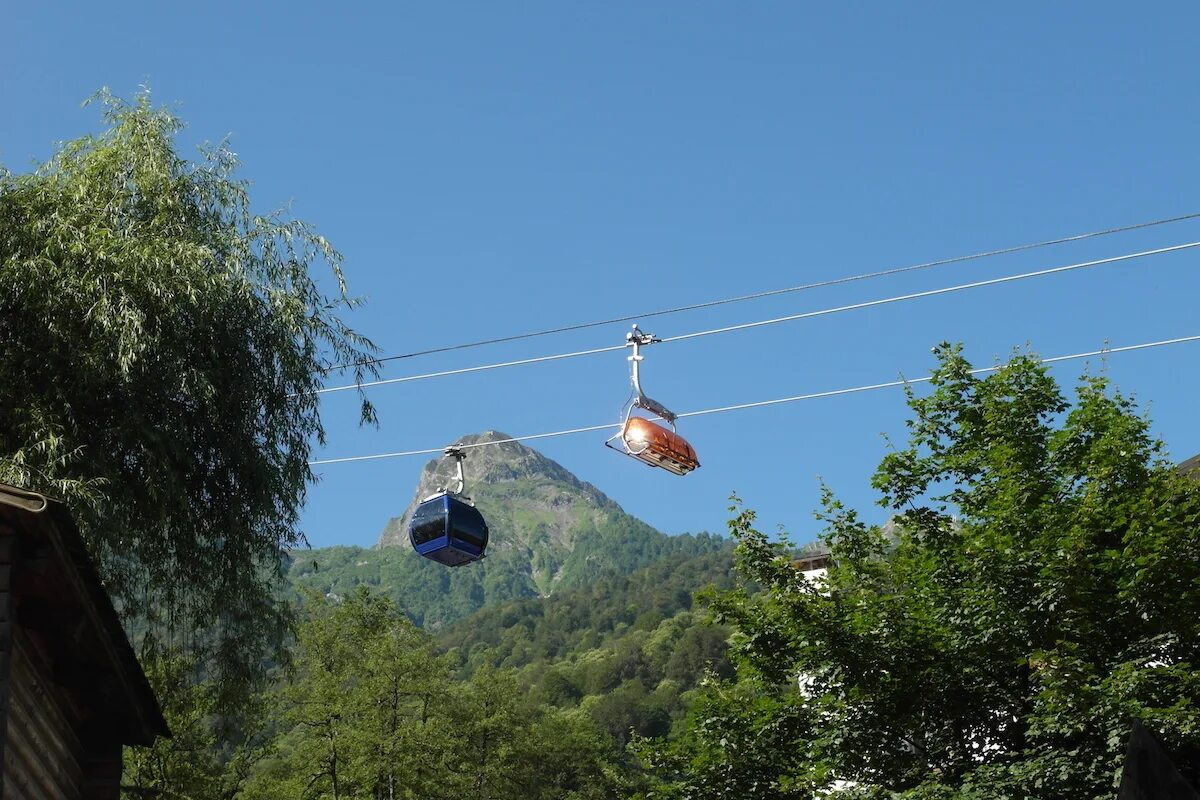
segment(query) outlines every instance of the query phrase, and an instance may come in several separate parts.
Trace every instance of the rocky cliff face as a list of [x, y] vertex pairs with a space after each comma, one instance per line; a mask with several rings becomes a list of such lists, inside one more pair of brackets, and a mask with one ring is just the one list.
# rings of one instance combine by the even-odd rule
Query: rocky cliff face
[[[571, 515], [565, 512], [586, 508], [622, 513], [618, 505], [593, 486], [580, 480], [565, 468], [534, 450], [519, 443], [502, 441], [512, 437], [497, 431], [487, 431], [480, 434], [469, 434], [455, 441], [456, 447], [495, 441], [501, 444], [467, 449], [464, 465], [467, 486], [465, 493], [473, 499], [489, 521], [493, 545], [511, 545], [525, 530], [497, 531], [491, 520], [510, 517], [512, 509], [495, 508], [503, 501], [514, 502], [537, 517], [552, 517], [559, 523], [557, 527], [569, 526]], [[453, 482], [455, 463], [451, 458], [437, 458], [425, 465], [411, 501], [403, 514], [390, 520], [381, 535], [377, 547], [408, 545], [407, 527], [415, 508], [423, 500]]]

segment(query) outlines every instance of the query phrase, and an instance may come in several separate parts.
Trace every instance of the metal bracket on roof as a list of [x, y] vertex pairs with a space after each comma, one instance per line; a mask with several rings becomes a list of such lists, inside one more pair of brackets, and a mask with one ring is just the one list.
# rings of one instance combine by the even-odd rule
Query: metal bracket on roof
[[631, 332], [626, 334], [627, 346], [632, 347], [633, 353], [628, 358], [631, 364], [631, 381], [635, 394], [630, 409], [634, 407], [641, 408], [655, 414], [674, 426], [676, 415], [660, 403], [646, 396], [641, 386], [640, 379], [640, 364], [644, 359], [640, 352], [641, 347], [662, 341], [652, 334], [643, 333], [635, 323]]
[[457, 482], [458, 488], [452, 491], [448, 485], [441, 490], [447, 493], [454, 495], [461, 495], [465, 488], [465, 480], [463, 464], [465, 457], [464, 449], [460, 447], [452, 446], [445, 449], [444, 455], [455, 459], [456, 465], [456, 474], [453, 480]]

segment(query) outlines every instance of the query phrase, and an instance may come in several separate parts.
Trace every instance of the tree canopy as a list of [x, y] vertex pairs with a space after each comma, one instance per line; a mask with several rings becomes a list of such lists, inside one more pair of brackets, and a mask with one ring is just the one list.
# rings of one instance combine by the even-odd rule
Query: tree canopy
[[294, 676], [278, 686], [273, 718], [277, 733], [244, 788], [245, 798], [379, 798], [478, 798], [486, 800], [612, 797], [618, 790], [612, 751], [586, 714], [541, 706], [520, 690], [511, 672], [484, 669], [468, 681], [453, 681], [448, 658], [435, 654], [432, 639], [412, 624], [389, 600], [360, 587], [343, 599], [309, 598], [298, 630]]
[[787, 543], [773, 542], [755, 529], [753, 512], [734, 507], [739, 571], [765, 590], [724, 592], [711, 600], [716, 618], [737, 628], [730, 647], [738, 667], [736, 681], [711, 680], [694, 706], [685, 735], [671, 742], [640, 742], [639, 751], [659, 776], [654, 798], [806, 798], [818, 793], [850, 798], [1108, 798], [1114, 795], [1132, 719], [1141, 718], [1173, 748], [1200, 742], [1200, 485], [1171, 466], [1133, 402], [1096, 376], [1081, 379], [1072, 404], [1033, 356], [1017, 356], [990, 377], [975, 377], [958, 347], [943, 345], [928, 396], [910, 395], [909, 441], [883, 458], [873, 482], [892, 518], [887, 526], [866, 525], [828, 491], [821, 518], [832, 561], [825, 576], [812, 581], [793, 567]]
[[[196, 161], [177, 152], [181, 121], [142, 94], [131, 104], [101, 92], [106, 130], [60, 145], [51, 159], [28, 174], [0, 174], [0, 480], [63, 498], [71, 505], [108, 585], [129, 619], [157, 615], [158, 631], [206, 630], [211, 663], [231, 680], [256, 673], [261, 645], [277, 637], [284, 611], [273, 590], [281, 550], [303, 542], [296, 519], [312, 474], [307, 464], [310, 448], [324, 436], [314, 392], [330, 364], [362, 363], [374, 347], [340, 320], [339, 312], [351, 307], [337, 251], [308, 224], [278, 213], [256, 214], [235, 156], [225, 144], [204, 148]], [[329, 268], [331, 290], [316, 280], [313, 269]], [[364, 400], [363, 419], [374, 417]]]

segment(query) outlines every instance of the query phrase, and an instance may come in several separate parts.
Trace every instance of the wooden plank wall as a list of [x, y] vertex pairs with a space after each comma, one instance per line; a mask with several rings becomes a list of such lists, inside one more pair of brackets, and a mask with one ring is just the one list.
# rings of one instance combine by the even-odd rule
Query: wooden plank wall
[[8, 741], [4, 758], [4, 800], [82, 800], [84, 777], [82, 763], [83, 749], [57, 696], [58, 689], [45, 678], [50, 672], [19, 634], [13, 640], [10, 680], [10, 701], [7, 734]]
[[[111, 619], [96, 630], [88, 593], [96, 589], [79, 581], [94, 578], [86, 569], [82, 574], [72, 565], [73, 551], [63, 553], [53, 521], [23, 527], [17, 511], [0, 503], [0, 800], [119, 800], [123, 742], [130, 736], [145, 738], [147, 733], [125, 729], [129, 724], [119, 691], [110, 684], [121, 679], [120, 671], [137, 667], [106, 662], [105, 636], [113, 635]], [[153, 737], [163, 725], [160, 717], [154, 724]], [[148, 712], [158, 712], [151, 700]]]
[[0, 520], [0, 797], [5, 796], [4, 787], [5, 760], [10, 698], [9, 684], [13, 634], [12, 625], [12, 571], [17, 542], [15, 531]]

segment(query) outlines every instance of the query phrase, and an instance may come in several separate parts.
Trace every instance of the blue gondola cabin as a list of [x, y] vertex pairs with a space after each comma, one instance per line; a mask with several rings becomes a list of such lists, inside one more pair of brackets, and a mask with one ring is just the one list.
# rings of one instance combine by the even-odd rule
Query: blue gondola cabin
[[488, 527], [481, 513], [473, 506], [447, 493], [441, 493], [428, 498], [419, 505], [413, 514], [409, 527], [410, 540], [415, 551], [420, 555], [448, 566], [459, 566], [482, 558], [488, 542]]

